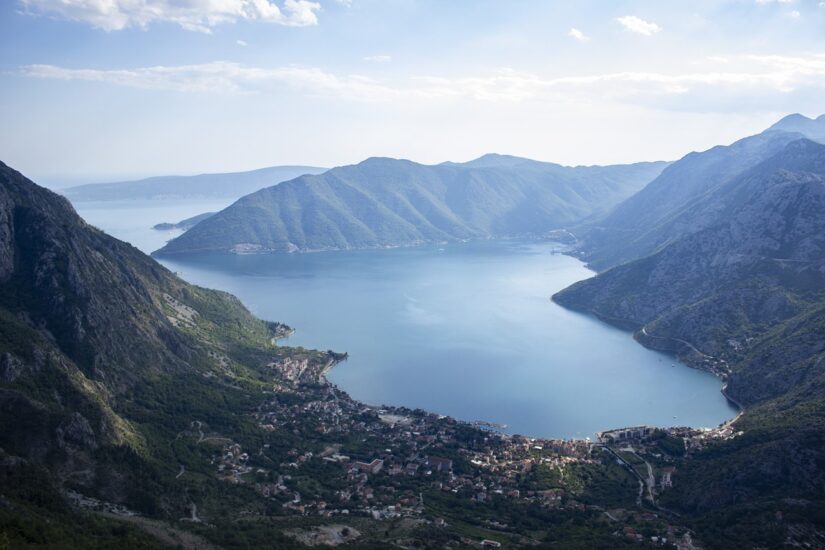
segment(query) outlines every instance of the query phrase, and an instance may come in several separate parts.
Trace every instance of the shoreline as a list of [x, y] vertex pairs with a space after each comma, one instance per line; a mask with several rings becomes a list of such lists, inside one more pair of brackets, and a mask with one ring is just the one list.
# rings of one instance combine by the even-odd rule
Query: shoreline
[[[480, 420], [476, 418], [463, 420], [451, 414], [444, 414], [427, 408], [423, 410], [429, 413], [449, 418], [466, 425], [476, 427], [488, 426], [492, 427], [491, 431], [516, 436], [533, 437], [543, 439], [578, 441], [589, 439], [597, 439], [598, 431], [605, 431], [604, 427], [600, 426], [590, 433], [580, 435], [560, 436], [531, 435], [517, 432], [495, 419]], [[316, 375], [319, 383], [344, 394], [355, 403], [375, 409], [392, 408], [400, 407], [405, 409], [410, 407], [406, 405], [396, 405], [382, 402], [372, 403], [351, 397], [347, 392], [339, 387], [329, 379], [329, 375], [335, 367], [349, 358], [348, 353], [341, 353], [330, 357]], [[601, 323], [632, 333], [639, 326], [620, 319], [612, 319], [594, 312], [580, 312], [594, 317]], [[739, 414], [735, 414], [731, 417], [721, 419], [718, 423], [725, 423], [739, 418], [743, 409], [737, 401], [727, 395], [723, 386], [720, 391], [728, 403], [735, 406]], [[718, 374], [709, 369], [691, 363], [675, 355], [676, 360], [683, 366], [709, 372], [721, 378]], [[286, 338], [284, 344], [289, 347], [288, 339], [296, 333], [295, 329], [281, 323], [272, 323], [287, 330], [277, 339]], [[551, 254], [562, 254], [572, 258], [583, 264], [584, 269], [592, 271], [582, 260], [566, 251], [558, 251], [554, 249]], [[671, 422], [664, 420], [660, 424], [656, 422], [655, 427], [663, 429], [678, 427], [685, 427], [685, 425], [676, 426]], [[532, 241], [539, 244], [548, 243], [554, 243], [564, 246], [558, 239], [544, 238]], [[634, 340], [645, 347], [655, 351], [664, 351], [651, 346], [647, 345], [634, 336]], [[712, 428], [720, 424], [714, 424], [710, 426], [697, 427], [690, 425], [686, 427], [699, 429], [706, 428]], [[485, 239], [505, 241], [522, 239], [515, 237], [510, 239]], [[616, 426], [611, 421], [610, 425]]]
[[[320, 384], [345, 396], [351, 403], [377, 410], [388, 410], [392, 411], [409, 410], [416, 410], [404, 405], [395, 405], [384, 403], [371, 403], [351, 397], [347, 391], [340, 388], [333, 382], [329, 380], [327, 376], [334, 368], [348, 359], [348, 353], [344, 352], [345, 357], [341, 359], [330, 359], [319, 373], [318, 380]], [[419, 409], [430, 415], [433, 415], [475, 428], [509, 436], [517, 436], [537, 439], [575, 441], [581, 441], [585, 439], [565, 438], [552, 438], [507, 432], [508, 425], [492, 421], [476, 420], [463, 420], [450, 415], [441, 413], [427, 409]]]
[[[444, 414], [428, 409], [420, 409], [429, 414], [450, 419], [459, 424], [512, 437], [523, 437], [536, 440], [577, 442], [578, 441], [600, 441], [598, 434], [618, 430], [626, 429], [632, 426], [620, 426], [599, 430], [592, 433], [590, 437], [552, 437], [519, 433], [508, 431], [508, 425], [497, 421], [475, 420], [464, 420], [448, 414]], [[407, 406], [384, 403], [371, 403], [351, 397], [347, 392], [328, 379], [327, 375], [337, 366], [348, 359], [348, 354], [345, 351], [343, 360], [330, 359], [319, 373], [318, 379], [319, 383], [330, 389], [342, 394], [353, 403], [377, 410], [408, 410]], [[726, 393], [727, 383], [716, 373], [711, 370], [692, 365], [674, 355], [674, 359], [680, 362], [682, 366], [712, 374], [718, 379], [725, 382], [719, 391], [729, 403], [737, 407], [737, 414], [721, 422], [719, 426], [731, 426], [744, 414], [745, 408], [736, 400]], [[687, 428], [699, 430], [716, 428], [703, 426], [678, 426], [672, 424], [660, 426], [656, 425], [650, 427], [664, 430], [687, 427]], [[638, 344], [654, 351], [662, 351], [645, 345], [634, 338]]]
[[[742, 403], [727, 393], [729, 368], [726, 360], [713, 357], [702, 352], [688, 342], [674, 337], [662, 337], [648, 334], [644, 325], [639, 328], [639, 323], [620, 318], [613, 317], [596, 311], [583, 311], [567, 308], [578, 313], [595, 317], [600, 321], [625, 331], [631, 332], [635, 341], [647, 349], [664, 353], [670, 354], [684, 366], [697, 370], [710, 373], [723, 382], [720, 392], [728, 402], [737, 408], [737, 413], [734, 418], [726, 421], [731, 423], [741, 417], [746, 409]], [[667, 348], [659, 348], [649, 345], [638, 336], [640, 333], [644, 338], [670, 340], [688, 347], [693, 352], [706, 359], [710, 359], [724, 364], [727, 372], [721, 373], [700, 363], [692, 361], [675, 351]], [[576, 255], [575, 251], [569, 248], [561, 253], [578, 260], [596, 276], [600, 273]], [[565, 307], [557, 302], [552, 295], [551, 300], [561, 307]]]
[[[153, 258], [164, 258], [173, 259], [179, 257], [189, 257], [203, 255], [247, 256], [284, 254], [291, 255], [343, 252], [363, 252], [389, 250], [398, 250], [494, 241], [512, 241], [522, 240], [546, 243], [555, 243], [562, 247], [570, 247], [573, 243], [564, 243], [565, 234], [575, 238], [574, 234], [562, 229], [551, 231], [544, 235], [529, 234], [502, 236], [481, 236], [462, 239], [438, 240], [421, 240], [395, 244], [378, 244], [367, 246], [310, 248], [300, 247], [291, 243], [287, 243], [281, 248], [269, 248], [253, 243], [238, 243], [229, 248], [216, 248], [186, 249], [174, 251], [164, 251], [165, 246], [150, 253]], [[567, 255], [561, 248], [557, 253]]]
[[[644, 326], [639, 330], [634, 333], [634, 339], [641, 345], [650, 349], [667, 353], [673, 353], [675, 358], [686, 367], [712, 374], [723, 383], [719, 391], [726, 399], [731, 404], [736, 407], [737, 411], [736, 419], [745, 411], [745, 407], [737, 400], [727, 393], [729, 368], [727, 365], [727, 361], [704, 353], [688, 342], [679, 338], [656, 336], [648, 334]], [[659, 349], [646, 344], [644, 340], [636, 335], [640, 335], [644, 338], [669, 340], [688, 347], [692, 353], [699, 355], [705, 362], [709, 360], [724, 366], [725, 370], [721, 372], [717, 369], [706, 366], [706, 363], [693, 361], [677, 352], [666, 349]]]
[[[723, 383], [719, 390], [728, 403], [736, 407], [737, 415], [733, 418], [738, 418], [745, 410], [745, 406], [726, 392], [728, 384], [727, 373], [723, 373], [690, 360], [672, 349], [653, 346], [639, 338], [640, 333], [644, 338], [667, 340], [674, 341], [687, 346], [694, 352], [707, 359], [712, 359], [728, 365], [726, 361], [703, 353], [688, 342], [677, 338], [649, 335], [643, 325], [640, 329], [638, 323], [623, 319], [609, 316], [596, 311], [580, 311], [575, 309], [565, 308], [576, 313], [594, 318], [599, 321], [631, 334], [635, 342], [647, 349], [669, 355], [682, 366], [699, 371], [709, 373]], [[551, 297], [552, 301], [561, 307], [565, 307], [557, 302]]]
[[[736, 415], [722, 421], [719, 426], [731, 425], [741, 417], [746, 410], [741, 403], [726, 392], [727, 381], [720, 373], [685, 359], [677, 353], [647, 345], [637, 337], [640, 332], [651, 338], [665, 338], [648, 335], [644, 327], [638, 328], [638, 324], [623, 319], [613, 318], [594, 312], [582, 312], [571, 310], [581, 314], [593, 316], [600, 322], [630, 333], [637, 344], [651, 350], [670, 354], [681, 366], [712, 374], [723, 383], [719, 391], [729, 404], [736, 408]], [[495, 420], [463, 420], [451, 415], [447, 415], [427, 409], [421, 409], [428, 413], [449, 418], [459, 423], [482, 429], [486, 426], [490, 426], [490, 431], [507, 435], [549, 440], [575, 441], [598, 440], [598, 433], [627, 427], [627, 426], [598, 430], [587, 436], [581, 438], [571, 437], [550, 437], [524, 434], [508, 430], [508, 426]], [[340, 360], [330, 360], [319, 375], [319, 382], [347, 396], [352, 402], [375, 409], [393, 409], [400, 406], [384, 403], [369, 403], [352, 397], [344, 390], [328, 379], [327, 375], [340, 363], [348, 359], [348, 353]], [[572, 258], [582, 263], [585, 268], [593, 272], [594, 276], [598, 274], [579, 258], [570, 253], [569, 245], [550, 238], [538, 238], [537, 243], [554, 242], [562, 246], [568, 246], [567, 250], [555, 251], [551, 254], [561, 254]], [[683, 427], [694, 429], [714, 429], [714, 427], [700, 426], [679, 426], [668, 424], [652, 426], [661, 429], [669, 429]], [[510, 237], [506, 238], [470, 239], [464, 240], [458, 244], [482, 240], [519, 240], [525, 237]], [[427, 245], [434, 245], [443, 243], [420, 243], [411, 247], [421, 247]], [[704, 357], [712, 357], [704, 354], [688, 343], [683, 342]], [[560, 307], [565, 307], [556, 302], [551, 295], [550, 300]], [[354, 249], [358, 250], [376, 250], [374, 249]], [[401, 406], [404, 410], [409, 407]]]

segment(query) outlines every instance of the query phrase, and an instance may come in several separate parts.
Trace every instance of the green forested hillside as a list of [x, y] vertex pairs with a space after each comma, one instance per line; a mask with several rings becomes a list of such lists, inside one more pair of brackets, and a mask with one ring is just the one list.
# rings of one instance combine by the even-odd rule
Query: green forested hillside
[[708, 226], [696, 231], [687, 229], [652, 255], [608, 269], [592, 279], [581, 281], [555, 295], [554, 300], [569, 308], [593, 313], [609, 322], [632, 328], [641, 343], [678, 354], [695, 366], [711, 370], [727, 380], [726, 393], [746, 408], [735, 427], [745, 433], [731, 441], [717, 443], [692, 458], [674, 477], [674, 489], [662, 499], [668, 507], [691, 515], [708, 540], [780, 544], [792, 529], [818, 541], [825, 502], [825, 298], [825, 146], [803, 139], [789, 142], [781, 151], [721, 187], [692, 201], [689, 217], [705, 220]]
[[373, 158], [356, 165], [336, 168], [320, 175], [306, 176], [250, 194], [167, 244], [159, 253], [167, 255], [207, 251], [240, 252], [302, 251], [382, 247], [465, 239], [544, 234], [609, 208], [641, 188], [661, 171], [666, 163], [645, 163], [623, 166], [573, 168], [504, 156], [488, 155], [470, 163], [427, 166], [403, 160]]
[[[621, 320], [645, 332], [639, 337], [652, 345], [668, 346], [701, 362], [704, 354], [735, 364], [765, 366], [768, 360], [748, 361], [749, 355], [758, 351], [766, 338], [776, 340], [775, 332], [789, 324], [785, 329], [808, 329], [813, 323], [803, 320], [825, 301], [825, 215], [825, 146], [803, 139], [788, 144], [783, 151], [752, 169], [745, 176], [705, 198], [702, 204], [720, 221], [704, 230], [686, 234], [652, 256], [615, 267], [592, 279], [582, 281], [555, 295], [560, 304], [591, 311], [608, 320]], [[766, 372], [740, 383], [736, 365], [731, 367], [730, 394], [749, 405], [784, 393], [804, 382], [788, 372], [774, 373]], [[793, 368], [795, 357], [788, 355], [771, 370]], [[687, 340], [699, 353], [677, 340]]]

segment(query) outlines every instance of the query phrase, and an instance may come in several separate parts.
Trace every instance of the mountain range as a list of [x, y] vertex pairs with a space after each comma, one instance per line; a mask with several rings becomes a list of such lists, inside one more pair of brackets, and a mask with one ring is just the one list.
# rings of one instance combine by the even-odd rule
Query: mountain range
[[595, 217], [570, 229], [586, 243], [578, 248], [579, 256], [598, 270], [649, 255], [682, 234], [698, 231], [714, 223], [718, 216], [709, 203], [709, 197], [732, 180], [782, 150], [789, 143], [802, 137], [825, 142], [825, 117], [809, 119], [801, 115], [789, 115], [759, 134], [741, 139], [728, 146], [717, 146], [703, 152], [691, 153], [666, 168], [660, 175], [641, 191], [619, 205], [606, 215]]
[[599, 167], [570, 167], [500, 155], [487, 155], [474, 161], [427, 166], [404, 160], [372, 158], [356, 165], [335, 168], [319, 175], [307, 175], [248, 195], [168, 243], [158, 254], [167, 255], [201, 252], [234, 252], [238, 253], [329, 250], [386, 247], [468, 239], [528, 235], [542, 235], [606, 210], [633, 194], [658, 175], [667, 163], [661, 162]]
[[[324, 379], [324, 372], [347, 355], [279, 346], [276, 339], [291, 333], [289, 326], [256, 319], [231, 295], [190, 285], [143, 253], [85, 223], [62, 196], [42, 188], [0, 162], [0, 547], [137, 548], [306, 548], [324, 540], [359, 548], [414, 547], [477, 547], [485, 537], [512, 547], [534, 547], [537, 541], [573, 547], [627, 547], [634, 543], [615, 537], [616, 525], [605, 519], [602, 506], [635, 507], [636, 479], [606, 451], [575, 443], [545, 450], [541, 456], [558, 460], [581, 457], [561, 480], [545, 464], [527, 472], [520, 461], [505, 461], [513, 476], [477, 466], [475, 457], [523, 455], [533, 439], [494, 433], [436, 414], [392, 406], [374, 407], [355, 401]], [[491, 499], [477, 497], [481, 485], [490, 489]], [[638, 524], [632, 511], [620, 525]], [[504, 483], [508, 496], [495, 492]]]
[[131, 181], [79, 185], [60, 190], [61, 193], [73, 201], [151, 200], [172, 199], [234, 199], [263, 188], [306, 174], [319, 174], [327, 169], [307, 166], [275, 166], [244, 172], [203, 174], [191, 176], [160, 176]]
[[[323, 372], [346, 355], [280, 346], [276, 340], [292, 332], [283, 324], [256, 319], [231, 295], [190, 285], [149, 257], [82, 221], [66, 198], [40, 187], [0, 162], [0, 546], [135, 547], [301, 547], [326, 536], [364, 548], [478, 546], [483, 537], [523, 547], [617, 548], [659, 543], [664, 536], [690, 549], [694, 535], [706, 548], [824, 547], [825, 534], [825, 145], [818, 143], [825, 120], [791, 115], [757, 136], [689, 155], [673, 163], [573, 169], [510, 157], [487, 156], [467, 164], [426, 167], [405, 161], [377, 159], [269, 187], [200, 222], [182, 236], [216, 237], [217, 228], [265, 233], [272, 241], [221, 243], [206, 250], [225, 251], [243, 243], [269, 250], [361, 247], [569, 229], [579, 238], [570, 250], [600, 271], [553, 296], [556, 303], [631, 330], [641, 344], [673, 354], [725, 380], [725, 394], [743, 410], [720, 439], [706, 439], [698, 450], [662, 432], [650, 461], [673, 476], [657, 501], [635, 497], [647, 481], [627, 463], [641, 451], [588, 444], [584, 462], [550, 448], [526, 438], [503, 436], [421, 411], [368, 407], [325, 382]], [[414, 514], [403, 518], [350, 515], [350, 508], [380, 512], [377, 503]], [[380, 472], [385, 460], [399, 468], [395, 474]], [[278, 229], [264, 229], [274, 218], [282, 221]], [[423, 464], [428, 474], [408, 474]]]

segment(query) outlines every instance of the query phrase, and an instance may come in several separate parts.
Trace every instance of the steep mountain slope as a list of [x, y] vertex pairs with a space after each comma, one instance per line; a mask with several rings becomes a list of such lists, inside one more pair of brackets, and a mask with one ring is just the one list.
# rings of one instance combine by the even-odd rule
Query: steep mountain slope
[[[66, 200], [32, 184], [3, 164], [2, 169], [3, 185], [0, 191], [3, 227], [1, 245], [4, 260], [0, 276], [2, 305], [11, 312], [25, 312], [25, 322], [41, 331], [89, 377], [103, 381], [112, 390], [129, 385], [135, 377], [151, 372], [172, 371], [185, 368], [198, 354], [197, 346], [180, 329], [179, 322], [170, 320], [170, 313], [196, 301], [220, 301], [251, 329], [255, 326], [260, 338], [268, 329], [243, 310], [238, 301], [228, 295], [192, 287], [128, 244], [115, 240], [82, 221]], [[127, 335], [130, 344], [123, 342]]]
[[787, 499], [800, 499], [793, 512], [812, 520], [825, 503], [825, 297], [825, 146], [801, 138], [786, 145], [780, 152], [711, 192], [684, 210], [686, 217], [705, 221], [705, 227], [676, 237], [652, 255], [620, 265], [557, 293], [553, 299], [566, 307], [592, 313], [612, 323], [634, 329], [642, 344], [676, 353], [695, 365], [716, 372], [727, 380], [726, 393], [747, 409], [736, 426], [746, 434], [732, 442], [712, 447], [673, 479], [676, 488], [667, 505], [701, 515], [708, 530], [724, 530], [718, 513], [742, 513], [742, 507], [767, 517], [788, 506]]
[[319, 174], [327, 169], [307, 166], [274, 166], [246, 172], [206, 174], [191, 176], [161, 176], [132, 181], [79, 185], [59, 191], [73, 201], [139, 200], [180, 198], [184, 199], [201, 198], [237, 198], [260, 189], [306, 174]]
[[[265, 363], [265, 358], [291, 352], [273, 347], [273, 339], [288, 332], [285, 326], [257, 320], [231, 295], [189, 285], [133, 247], [108, 236], [82, 221], [65, 198], [37, 186], [0, 162], [0, 478], [4, 504], [0, 508], [0, 531], [36, 541], [44, 528], [54, 542], [64, 535], [79, 536], [64, 496], [67, 488], [150, 514], [184, 513], [189, 499], [169, 484], [177, 465], [171, 442], [177, 433], [188, 428], [193, 416], [216, 428], [241, 434], [250, 421], [242, 415], [257, 404], [243, 389], [269, 387], [271, 376], [247, 366]], [[100, 519], [85, 519], [92, 537], [103, 536]], [[315, 361], [315, 354], [301, 351], [294, 354]]]
[[649, 255], [681, 236], [704, 229], [718, 221], [717, 212], [707, 204], [713, 193], [758, 164], [779, 152], [789, 143], [802, 137], [817, 140], [825, 139], [825, 116], [812, 120], [799, 115], [790, 115], [760, 134], [742, 139], [729, 146], [718, 146], [700, 153], [690, 153], [664, 170], [662, 174], [640, 192], [619, 205], [606, 215], [590, 220], [573, 231], [580, 237], [579, 254], [595, 268], [600, 270]]
[[[825, 146], [806, 140], [798, 140], [787, 145], [783, 151], [759, 165], [728, 186], [711, 195], [707, 201], [719, 223], [676, 240], [652, 256], [622, 265], [574, 285], [557, 294], [555, 300], [562, 304], [591, 311], [607, 319], [615, 319], [645, 330], [643, 338], [659, 339], [682, 338], [706, 354], [734, 361], [742, 360], [772, 328], [816, 307], [825, 299], [825, 184]], [[790, 386], [797, 387], [803, 382], [785, 372], [761, 373], [757, 378], [741, 384], [734, 370], [728, 390], [736, 397], [749, 404], [785, 393]], [[785, 361], [779, 368], [791, 368], [792, 361]], [[770, 390], [773, 383], [783, 385]]]
[[626, 166], [572, 168], [511, 157], [489, 155], [469, 163], [426, 166], [403, 160], [372, 158], [357, 165], [335, 168], [321, 175], [306, 176], [250, 194], [166, 245], [159, 254], [176, 254], [209, 251], [258, 252], [363, 248], [403, 245], [427, 242], [545, 233], [609, 208], [639, 189], [659, 173], [666, 163], [644, 163]]

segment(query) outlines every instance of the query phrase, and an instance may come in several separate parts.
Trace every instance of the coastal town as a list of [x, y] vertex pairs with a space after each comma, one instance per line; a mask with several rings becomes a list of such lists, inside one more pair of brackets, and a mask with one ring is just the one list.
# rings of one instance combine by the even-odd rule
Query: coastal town
[[[346, 356], [329, 353], [324, 361], [288, 358], [271, 361], [272, 390], [251, 416], [264, 436], [256, 449], [211, 433], [201, 423], [188, 435], [213, 446], [213, 473], [227, 484], [248, 488], [269, 504], [270, 513], [277, 516], [301, 516], [318, 525], [295, 533], [298, 540], [337, 544], [354, 540], [365, 521], [443, 530], [448, 546], [492, 547], [531, 543], [524, 528], [554, 521], [580, 518], [598, 522], [621, 542], [657, 547], [697, 548], [690, 531], [680, 525], [677, 517], [658, 505], [659, 496], [673, 487], [675, 474], [686, 457], [716, 440], [734, 438], [738, 434], [728, 423], [715, 429], [632, 427], [601, 432], [592, 440], [543, 439], [514, 435], [482, 422], [468, 423], [428, 412], [397, 407], [376, 407], [357, 402], [325, 379], [325, 372]], [[316, 529], [331, 522], [345, 526], [347, 537], [336, 531], [334, 537]]]

